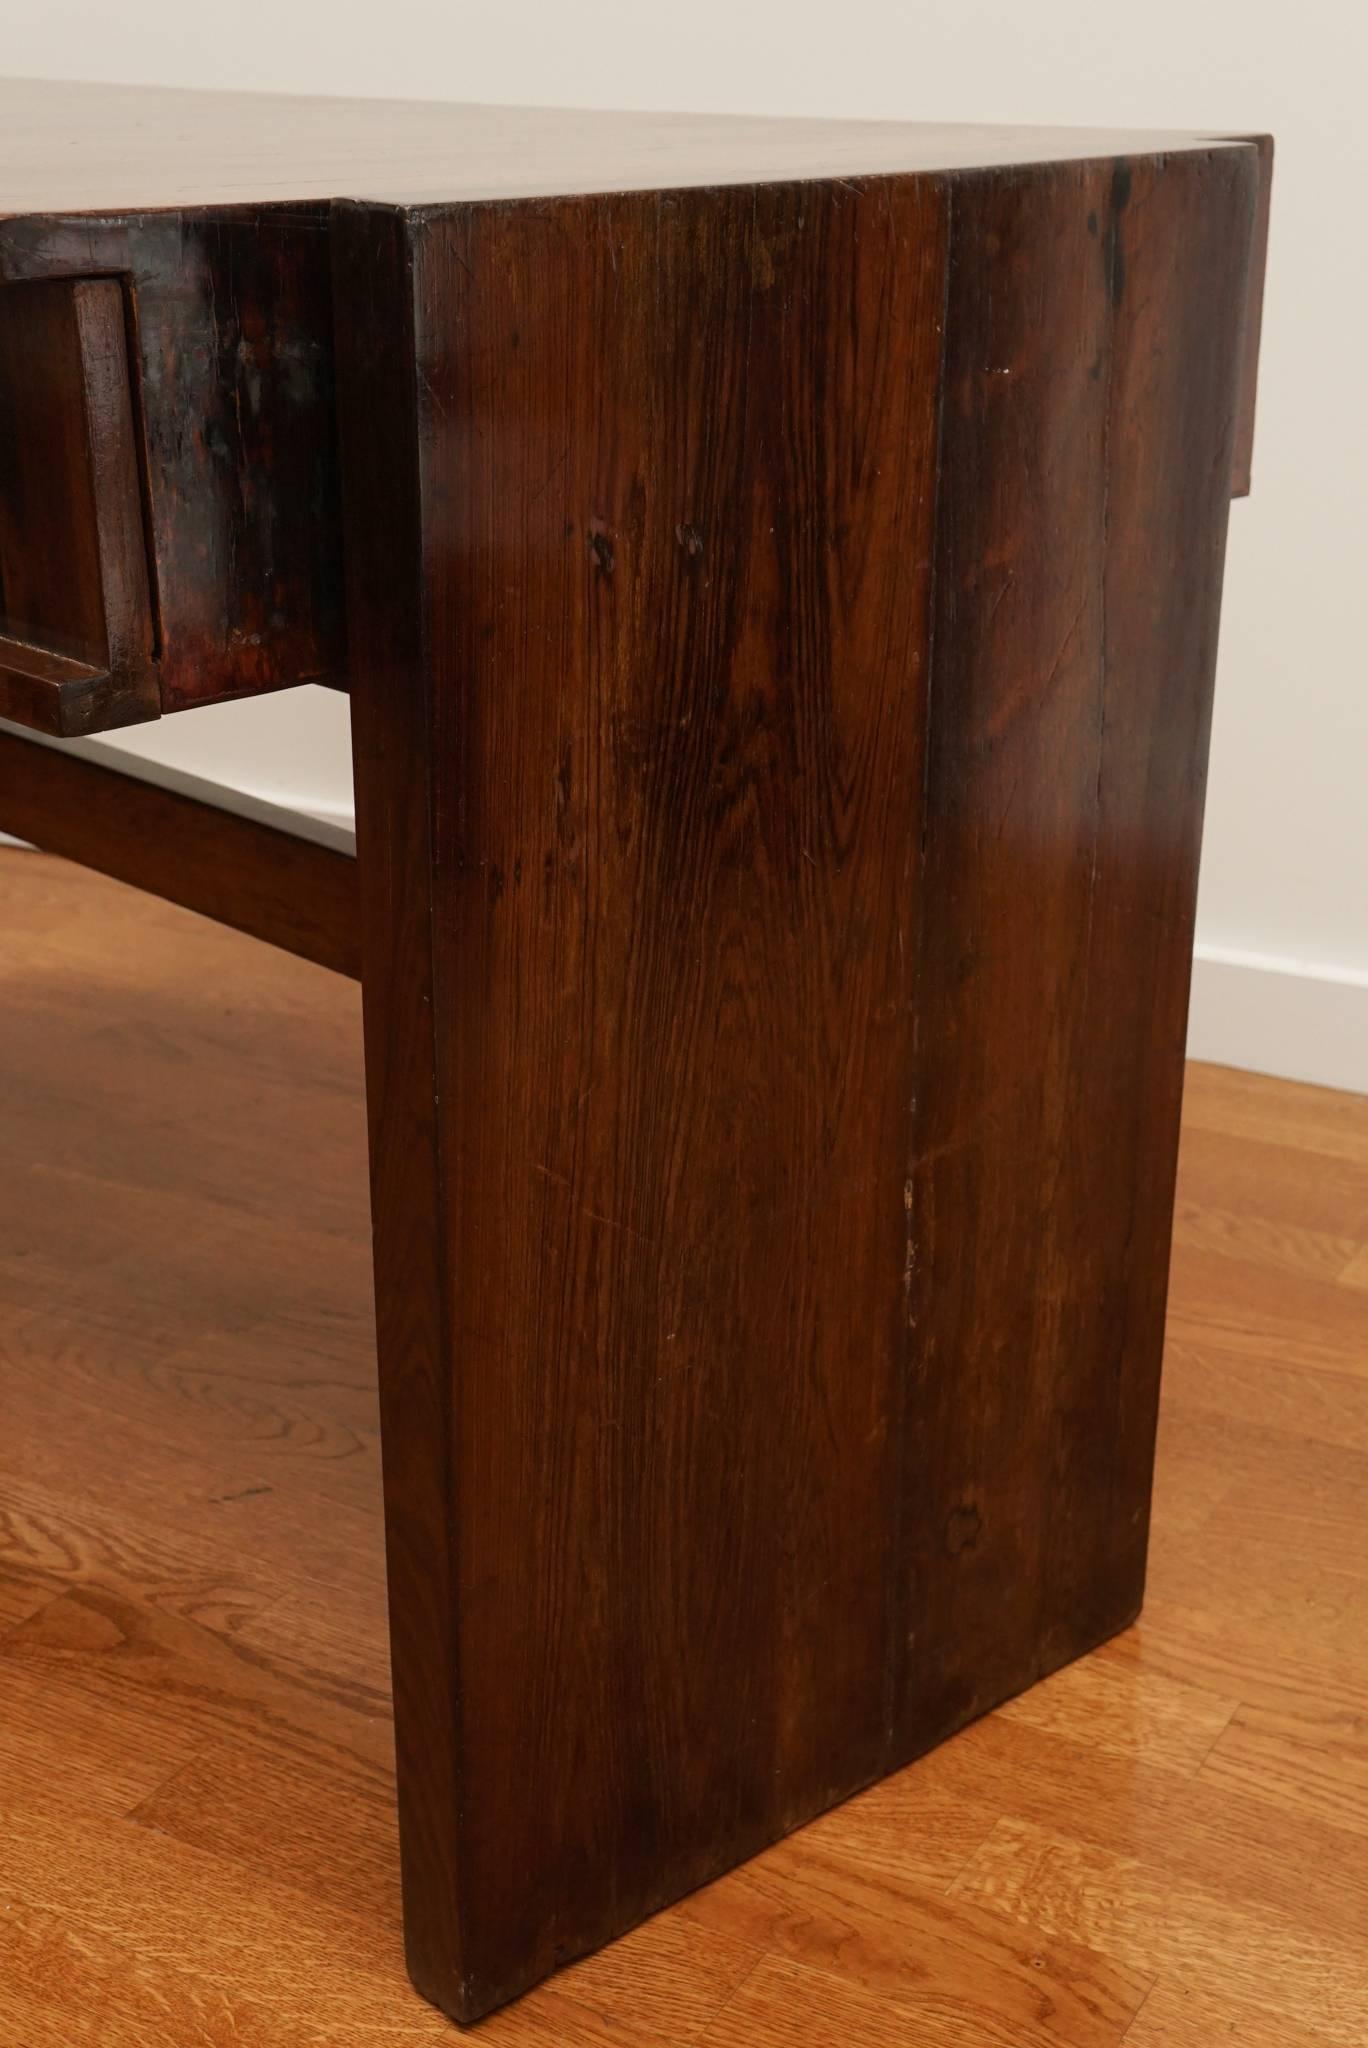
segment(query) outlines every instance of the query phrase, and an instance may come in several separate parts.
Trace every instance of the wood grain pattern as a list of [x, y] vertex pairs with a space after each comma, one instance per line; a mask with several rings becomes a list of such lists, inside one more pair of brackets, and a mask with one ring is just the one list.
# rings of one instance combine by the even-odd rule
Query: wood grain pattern
[[[448, 1750], [452, 1804], [415, 1820], [415, 1974], [468, 2017], [518, 1974], [536, 1974], [877, 1773], [885, 1746], [886, 1614], [897, 1308], [877, 1279], [901, 1260], [904, 1167], [898, 1129], [911, 1084], [898, 926], [919, 825], [921, 723], [900, 701], [926, 631], [926, 566], [903, 578], [891, 609], [869, 583], [882, 533], [914, 563], [928, 563], [943, 205], [931, 187], [817, 199], [797, 188], [780, 193], [450, 218], [425, 236], [417, 287], [420, 419], [408, 409], [405, 346], [385, 333], [349, 371], [371, 417], [349, 473], [353, 503], [373, 504], [407, 418], [410, 487], [435, 525], [392, 551], [451, 564], [450, 580], [414, 591], [387, 550], [352, 621], [367, 939], [400, 965], [367, 985], [376, 1104], [378, 1259], [405, 1276], [380, 1306], [386, 1384], [404, 1465], [393, 1476], [395, 1634], [434, 1693], [414, 1705], [415, 1801]], [[338, 307], [352, 300], [384, 234], [400, 265], [402, 222], [356, 213]], [[561, 386], [614, 393], [612, 422], [543, 407], [538, 393]], [[458, 1584], [444, 1595], [431, 1560], [441, 1497], [451, 1494]], [[432, 1649], [436, 1612], [452, 1616], [451, 1669], [462, 1671], [459, 1730]], [[807, 1646], [833, 1596], [850, 1608], [849, 1632], [817, 1668]], [[497, 1111], [413, 1142], [447, 1092]], [[394, 867], [411, 899], [425, 865], [442, 879], [396, 930]], [[463, 1331], [454, 1381], [452, 1324], [415, 1331], [423, 1293]], [[487, 269], [511, 288], [450, 300], [464, 277]], [[449, 1440], [465, 1447], [458, 1470], [411, 1471]], [[828, 365], [820, 381], [806, 374], [803, 306]], [[715, 1543], [749, 1559], [742, 1578], [719, 1585]], [[432, 435], [429, 422], [479, 420], [484, 454], [459, 431]], [[442, 1270], [454, 1256], [470, 1279], [453, 1309]], [[694, 1555], [677, 1541], [681, 1521], [713, 1530]], [[432, 917], [464, 962], [426, 950]], [[454, 1900], [471, 1963], [452, 1970]], [[788, 1358], [785, 1381], [767, 1384], [754, 1359]], [[715, 1711], [738, 1677], [747, 1697], [738, 1716]], [[634, 1755], [614, 1732], [618, 1721], [650, 1733]], [[843, 1443], [846, 1479], [815, 1492]], [[450, 1209], [442, 1188], [487, 1189]], [[408, 790], [426, 750], [432, 788]], [[367, 564], [370, 520], [348, 543]]]
[[99, 765], [0, 732], [0, 829], [353, 977], [360, 976], [359, 904], [355, 860], [345, 854]]
[[464, 2020], [750, 1853], [1130, 1622], [1141, 1602], [1207, 728], [1259, 165], [1252, 150], [967, 175], [442, 209], [342, 208], [335, 231], [378, 1287], [410, 1962], [418, 1986]]
[[[997, 177], [956, 192], [951, 261], [922, 938], [917, 1003], [921, 1050], [910, 1173], [911, 1319], [916, 1349], [903, 1492], [922, 1503], [909, 1529], [912, 1597], [897, 1754], [905, 1757], [1132, 1620], [1141, 1603], [1205, 769], [1230, 472], [1251, 199], [1249, 167], [1210, 158]], [[1033, 281], [1048, 268], [1054, 283], [1043, 305]]]
[[[0, 1287], [0, 2041], [4, 2048], [64, 2048], [94, 2035], [118, 2048], [309, 2048], [450, 2039], [445, 2023], [405, 1987], [399, 1943], [398, 1852], [380, 1735], [388, 1684], [357, 990], [338, 978], [42, 855], [0, 852], [6, 983], [0, 1041], [8, 1148]], [[512, 2047], [900, 2043], [1202, 2048], [1231, 2037], [1261, 2048], [1355, 2048], [1368, 2032], [1362, 1957], [1368, 1886], [1362, 1838], [1248, 1749], [1228, 1773], [1198, 1761], [1218, 1711], [1299, 1713], [1304, 1747], [1353, 1794], [1352, 1718], [1368, 1715], [1368, 1590], [1360, 1537], [1366, 1454], [1269, 1426], [1242, 1406], [1212, 1417], [1201, 1341], [1164, 1387], [1151, 1595], [1138, 1629], [483, 2024], [480, 2037]], [[1183, 1205], [1237, 1218], [1245, 1245], [1298, 1221], [1368, 1252], [1368, 1220], [1348, 1170], [1368, 1173], [1366, 1104], [1280, 1083], [1192, 1068], [1179, 1185]], [[1257, 1271], [1276, 1292], [1281, 1268], [1237, 1250], [1173, 1272], [1173, 1309], [1200, 1333], [1233, 1319]], [[299, 1432], [266, 1439], [259, 1414], [193, 1393], [212, 1371], [315, 1414], [327, 1440], [357, 1435], [351, 1455], [319, 1460]], [[1316, 1350], [1322, 1297], [1291, 1291], [1287, 1314], [1303, 1351]], [[49, 1247], [43, 1306], [26, 1306], [24, 1245]], [[1358, 1314], [1368, 1349], [1368, 1293], [1334, 1281], [1331, 1300]], [[42, 1435], [19, 1423], [33, 1389], [48, 1403]], [[1003, 1858], [1000, 1823], [1031, 1830], [1029, 1846]], [[1273, 1538], [1251, 1561], [1253, 1514], [1273, 1518]], [[158, 1249], [153, 1199], [181, 1225]], [[76, 1164], [106, 1177], [77, 1203]], [[155, 1070], [127, 1056], [134, 1045], [160, 1047]], [[988, 1904], [1004, 1870], [1026, 1875]]]

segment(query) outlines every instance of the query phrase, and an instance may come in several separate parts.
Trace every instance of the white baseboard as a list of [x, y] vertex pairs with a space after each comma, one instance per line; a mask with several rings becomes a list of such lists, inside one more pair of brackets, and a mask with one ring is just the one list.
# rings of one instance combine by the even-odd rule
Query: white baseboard
[[1189, 1057], [1368, 1095], [1368, 972], [1199, 943], [1196, 951], [1187, 1046]]

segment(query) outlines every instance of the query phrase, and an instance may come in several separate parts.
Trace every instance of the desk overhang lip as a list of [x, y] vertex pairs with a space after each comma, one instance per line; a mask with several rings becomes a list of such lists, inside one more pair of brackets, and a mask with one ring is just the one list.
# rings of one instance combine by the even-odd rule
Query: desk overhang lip
[[1178, 130], [823, 119], [793, 116], [563, 109], [468, 102], [354, 99], [2, 78], [0, 87], [0, 221], [321, 206], [334, 201], [426, 212], [444, 207], [905, 176], [954, 176], [1250, 148], [1252, 136]]

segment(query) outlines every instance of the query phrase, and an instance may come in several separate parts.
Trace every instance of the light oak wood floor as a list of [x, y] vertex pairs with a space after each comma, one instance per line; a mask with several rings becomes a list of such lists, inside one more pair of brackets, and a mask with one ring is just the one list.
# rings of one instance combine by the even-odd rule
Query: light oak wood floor
[[[357, 990], [336, 978], [46, 858], [4, 852], [0, 875], [0, 2044], [22, 2048], [353, 2048], [458, 2038], [408, 1988], [402, 1969], [391, 1776]], [[475, 2038], [496, 2044], [966, 2048], [1307, 2048], [1368, 2043], [1368, 1101], [1197, 1067], [1189, 1077], [1149, 1601], [1140, 1626], [940, 1750], [496, 2017]]]

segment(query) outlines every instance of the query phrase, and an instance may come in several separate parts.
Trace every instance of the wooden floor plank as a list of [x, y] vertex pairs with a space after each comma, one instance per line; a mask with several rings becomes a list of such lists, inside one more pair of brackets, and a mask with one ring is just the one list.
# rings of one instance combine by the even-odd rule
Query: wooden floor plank
[[[1259, 1138], [1236, 1135], [1185, 1121], [1182, 1133], [1179, 1202], [1192, 1208], [1236, 1215], [1247, 1232], [1273, 1227], [1291, 1233], [1368, 1242], [1368, 1166]], [[1189, 1085], [1189, 1116], [1194, 1095]], [[1250, 1083], [1265, 1077], [1248, 1076]], [[1189, 1068], [1189, 1082], [1197, 1069]]]
[[[1175, 1206], [1174, 1245], [1183, 1253], [1197, 1252], [1239, 1259], [1254, 1270], [1343, 1283], [1365, 1248], [1353, 1235], [1333, 1235], [1310, 1226], [1267, 1217], [1242, 1207], [1224, 1208], [1190, 1194]], [[1189, 1170], [1184, 1186], [1193, 1191], [1195, 1175]]]
[[1007, 1723], [1057, 1731], [1092, 1747], [1161, 1764], [1186, 1774], [1198, 1770], [1238, 1711], [1238, 1701], [1150, 1671], [1137, 1671], [1132, 1664], [1103, 1650], [1057, 1673], [1000, 1710]]
[[[1290, 1815], [1309, 1815], [1337, 1828], [1368, 1838], [1368, 1717], [1326, 1705], [1315, 1716], [1303, 1714], [1290, 1724], [1287, 1716], [1251, 1707], [1243, 1709], [1221, 1736], [1203, 1765], [1203, 1775], [1215, 1784], [1250, 1788], [1287, 1809]], [[1368, 1856], [1368, 1847], [1354, 1852], [1347, 1843], [1344, 1853]]]
[[1252, 1076], [1235, 1069], [1208, 1065], [1195, 1072], [1184, 1111], [1189, 1125], [1272, 1143], [1298, 1152], [1337, 1158], [1368, 1167], [1368, 1098], [1340, 1091], [1285, 1083], [1268, 1076]]
[[1033, 1938], [1056, 1937], [1127, 1967], [1177, 1982], [1200, 1978], [1217, 1952], [1245, 1998], [1265, 2012], [1305, 2020], [1348, 2048], [1360, 2048], [1368, 2029], [1368, 1956], [1363, 1947], [1307, 1926], [1285, 1914], [1232, 1901], [1214, 1890], [1176, 1880], [1163, 1861], [1124, 1858], [1043, 1828], [1004, 1819], [955, 1883], [953, 1896], [1028, 1927]]
[[[0, 1183], [0, 2048], [364, 2048], [456, 2038], [407, 1988], [400, 1958], [357, 991], [336, 977], [39, 855], [0, 852], [0, 1123], [7, 1151]], [[494, 2018], [482, 2033], [503, 2048], [826, 2048], [1213, 2048], [1362, 2048], [1368, 2009], [1368, 1102], [1197, 1067], [1190, 1071], [1148, 1603], [1138, 1627], [923, 1760]]]
[[858, 2042], [866, 2048], [967, 2048], [1015, 2048], [1025, 2038], [1010, 2017], [985, 2009], [967, 2032], [964, 2014], [952, 2008], [878, 1995], [825, 1973], [767, 1956], [702, 2034], [698, 2048], [832, 2048], [832, 2044]]
[[1219, 2044], [1236, 2048], [1333, 2048], [1332, 2037], [1288, 2019], [1286, 2014], [1267, 2011], [1246, 2002], [1233, 1987], [1214, 1995], [1205, 1984], [1162, 1978], [1151, 1993], [1125, 2038], [1125, 2048], [1194, 2048], [1194, 2044]]
[[1264, 1264], [1180, 1246], [1175, 1249], [1171, 1275], [1172, 1296], [1170, 1335], [1233, 1356], [1292, 1363], [1300, 1369], [1342, 1374], [1368, 1384], [1368, 1293], [1354, 1285], [1290, 1274]]
[[738, 1932], [749, 1944], [908, 2007], [930, 2039], [973, 2040], [986, 2027], [1007, 2025], [1020, 2048], [1046, 2048], [1064, 2041], [1079, 2048], [1101, 2048], [1120, 2039], [1154, 1980], [1148, 1972], [1091, 1951], [1060, 1930], [1035, 1928], [1026, 1940], [996, 1912], [981, 1912], [973, 1902], [881, 1877], [836, 1846], [819, 1854], [800, 1833], [683, 1902], [675, 1911], [701, 1930]]

